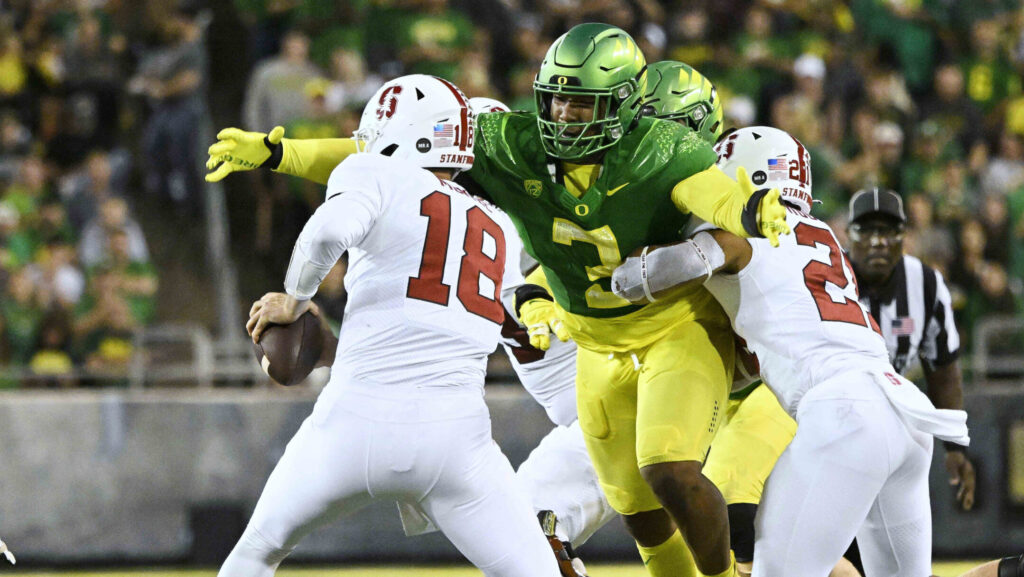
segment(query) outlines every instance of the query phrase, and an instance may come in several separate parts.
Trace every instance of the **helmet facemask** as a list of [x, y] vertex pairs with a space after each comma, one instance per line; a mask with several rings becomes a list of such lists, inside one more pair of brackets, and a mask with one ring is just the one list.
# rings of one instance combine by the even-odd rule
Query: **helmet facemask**
[[[632, 126], [623, 126], [623, 116], [630, 122], [635, 122], [636, 114], [624, 109], [636, 108], [639, 104], [638, 80], [632, 79], [611, 88], [595, 90], [549, 83], [535, 82], [534, 89], [538, 112], [538, 122], [545, 151], [550, 155], [560, 159], [569, 160], [581, 159], [614, 145]], [[561, 122], [551, 119], [552, 101], [556, 95], [566, 97], [594, 97], [591, 120], [574, 122]]]
[[[577, 161], [585, 159], [616, 144], [622, 137], [635, 127], [640, 115], [641, 101], [646, 90], [647, 76], [646, 61], [635, 41], [624, 31], [611, 25], [599, 23], [583, 23], [575, 26], [552, 44], [544, 58], [534, 82], [534, 91], [539, 131], [544, 149], [548, 155], [562, 160]], [[593, 112], [588, 120], [560, 123], [552, 116], [553, 100], [556, 95], [572, 98], [593, 97]]]

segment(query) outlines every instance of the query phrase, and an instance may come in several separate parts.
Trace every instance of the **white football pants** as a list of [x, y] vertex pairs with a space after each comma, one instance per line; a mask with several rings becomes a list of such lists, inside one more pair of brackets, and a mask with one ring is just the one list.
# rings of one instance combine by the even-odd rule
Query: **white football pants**
[[351, 513], [375, 499], [404, 501], [417, 508], [449, 538], [462, 554], [488, 576], [515, 577], [559, 577], [558, 565], [509, 463], [491, 437], [490, 418], [480, 390], [428, 388], [383, 389], [341, 382], [330, 384], [320, 396], [313, 411], [290, 442], [270, 476], [246, 530], [219, 572], [220, 577], [264, 577], [273, 575], [278, 565], [311, 530]]
[[557, 426], [547, 435], [520, 466], [516, 475], [529, 496], [535, 511], [552, 510], [557, 516], [556, 534], [561, 541], [568, 541], [575, 547], [579, 547], [597, 531], [617, 515], [605, 498], [587, 451], [580, 424], [576, 421], [567, 427]]
[[798, 433], [778, 461], [767, 482], [755, 523], [756, 535], [753, 571], [754, 577], [826, 577], [856, 535], [867, 577], [926, 577], [931, 575], [931, 527], [928, 476], [934, 437], [905, 425], [899, 414], [868, 372], [846, 374], [821, 383], [804, 395], [797, 412]]

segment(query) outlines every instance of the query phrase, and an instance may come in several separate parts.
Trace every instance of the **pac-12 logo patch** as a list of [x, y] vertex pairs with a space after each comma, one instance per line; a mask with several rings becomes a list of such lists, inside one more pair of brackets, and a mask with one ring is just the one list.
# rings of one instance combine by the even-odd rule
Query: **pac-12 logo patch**
[[533, 198], [538, 198], [541, 194], [543, 187], [542, 182], [538, 180], [531, 180], [524, 180], [524, 188], [528, 195]]

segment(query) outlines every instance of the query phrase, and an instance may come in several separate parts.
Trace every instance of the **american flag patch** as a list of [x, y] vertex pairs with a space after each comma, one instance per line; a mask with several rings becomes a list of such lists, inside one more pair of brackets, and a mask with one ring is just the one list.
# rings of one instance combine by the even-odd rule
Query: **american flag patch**
[[769, 180], [783, 179], [788, 178], [788, 163], [786, 158], [781, 156], [776, 158], [771, 158], [767, 160], [769, 176], [768, 174]]
[[915, 324], [913, 318], [909, 317], [900, 317], [892, 320], [891, 325], [892, 333], [897, 336], [905, 336], [912, 335], [915, 328]]
[[433, 142], [435, 147], [450, 147], [454, 145], [455, 139], [455, 125], [453, 124], [443, 123], [434, 125], [433, 130]]

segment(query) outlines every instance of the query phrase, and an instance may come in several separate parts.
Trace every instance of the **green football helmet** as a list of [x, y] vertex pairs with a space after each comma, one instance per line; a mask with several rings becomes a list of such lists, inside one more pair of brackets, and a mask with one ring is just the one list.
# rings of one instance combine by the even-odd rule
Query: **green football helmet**
[[723, 131], [723, 113], [721, 101], [714, 86], [707, 78], [691, 67], [683, 63], [675, 61], [661, 61], [651, 64], [648, 68], [649, 80], [644, 98], [642, 115], [680, 122], [690, 127], [709, 143], [714, 144]]
[[[543, 145], [547, 154], [563, 160], [577, 160], [612, 146], [634, 127], [639, 118], [642, 99], [646, 89], [646, 61], [636, 42], [624, 31], [608, 24], [586, 23], [575, 26], [553, 43], [543, 61], [534, 83], [534, 90], [538, 113], [538, 122]], [[552, 99], [556, 94], [564, 96], [593, 96], [595, 100], [593, 116], [589, 121], [568, 123], [552, 121], [550, 117]]]

